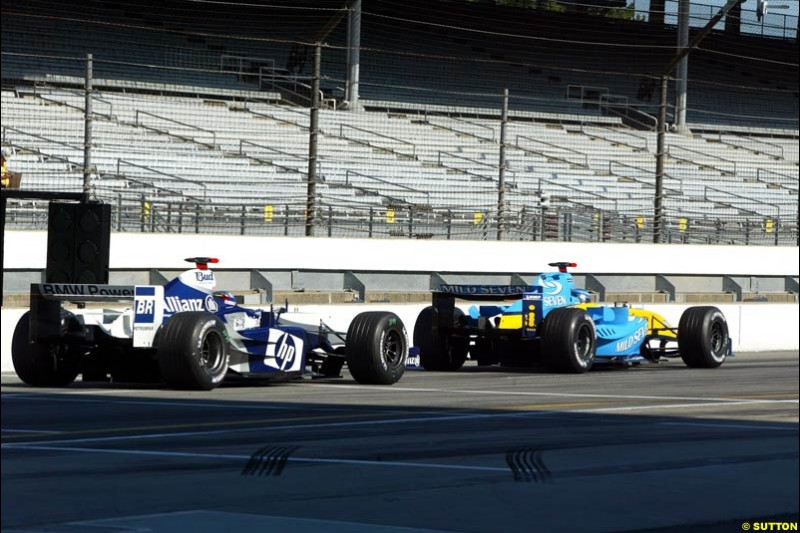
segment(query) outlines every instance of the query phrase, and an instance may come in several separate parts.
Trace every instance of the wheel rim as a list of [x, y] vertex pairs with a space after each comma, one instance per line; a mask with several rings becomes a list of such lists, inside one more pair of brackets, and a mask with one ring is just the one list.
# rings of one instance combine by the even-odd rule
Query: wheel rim
[[711, 351], [716, 360], [725, 356], [724, 350], [726, 344], [725, 337], [726, 337], [722, 326], [719, 322], [712, 323], [710, 338]]
[[200, 352], [200, 361], [202, 366], [211, 373], [216, 373], [224, 363], [224, 348], [222, 336], [214, 330], [206, 334], [203, 340]]
[[402, 344], [400, 336], [397, 331], [388, 331], [384, 338], [381, 349], [381, 356], [388, 366], [396, 366], [401, 363], [403, 355], [402, 350]]
[[584, 324], [579, 330], [575, 344], [575, 351], [579, 363], [584, 367], [586, 367], [590, 365], [593, 359], [593, 352], [592, 348], [593, 344], [592, 332], [590, 327]]

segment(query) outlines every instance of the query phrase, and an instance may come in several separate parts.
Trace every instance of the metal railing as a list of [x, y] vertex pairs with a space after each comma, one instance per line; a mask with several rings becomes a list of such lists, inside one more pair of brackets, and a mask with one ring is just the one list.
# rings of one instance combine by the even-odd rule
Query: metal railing
[[[609, 174], [634, 181], [648, 187], [655, 187], [653, 175], [653, 170], [640, 167], [626, 163], [614, 160], [609, 160], [608, 169]], [[664, 191], [680, 195], [684, 193], [684, 183], [682, 178], [676, 177], [665, 173], [663, 176], [664, 181], [671, 180], [678, 182], [679, 189], [672, 189], [665, 186]], [[632, 169], [644, 176], [649, 178], [645, 178], [638, 176], [634, 177], [629, 174], [620, 173], [615, 171], [615, 167], [623, 167], [627, 169]]]
[[[550, 159], [553, 159], [568, 163], [568, 164], [580, 166], [587, 169], [589, 168], [588, 158], [587, 154], [576, 150], [538, 139], [523, 135], [517, 135], [515, 139], [515, 147], [523, 151], [537, 154]], [[538, 150], [523, 146], [519, 144], [520, 138], [530, 142], [547, 146], [551, 150]], [[576, 162], [571, 160], [561, 155], [553, 155], [552, 150], [566, 152], [571, 156], [576, 156], [582, 161]]]
[[[718, 132], [717, 142], [731, 147], [743, 149], [758, 155], [763, 154], [775, 158], [784, 159], [784, 147], [778, 144], [769, 142], [763, 139], [741, 134], [733, 135], [728, 133]], [[734, 137], [743, 141], [741, 142], [734, 142], [723, 138], [723, 136]], [[756, 144], [756, 148], [751, 146]], [[747, 143], [752, 144], [749, 147]]]
[[[216, 132], [212, 130], [204, 128], [191, 124], [145, 111], [139, 110], [135, 110], [135, 125], [144, 128], [202, 145], [209, 148], [214, 149], [217, 147], [216, 136]], [[189, 137], [179, 134], [144, 124], [140, 120], [140, 115], [148, 116], [185, 127], [189, 129], [194, 130], [211, 135], [212, 140], [211, 144], [200, 141], [193, 137]]]
[[[416, 144], [402, 139], [377, 132], [347, 124], [339, 124], [339, 138], [360, 144], [390, 152], [396, 155], [403, 156], [413, 159], [416, 159]], [[411, 153], [410, 154], [378, 144], [377, 143], [344, 135], [345, 128], [358, 131], [382, 139], [387, 139], [408, 147], [410, 147]]]
[[[437, 151], [437, 165], [441, 167], [455, 171], [459, 173], [477, 178], [484, 181], [495, 182], [495, 177], [477, 173], [467, 169], [449, 165], [444, 162], [442, 156], [444, 155], [456, 159], [462, 160], [474, 165], [490, 168], [494, 170], [498, 170], [498, 165], [482, 161], [459, 154], [446, 151]], [[506, 181], [508, 185], [513, 187], [515, 182], [514, 171], [507, 169], [506, 172], [511, 174], [512, 179]]]
[[647, 137], [628, 131], [620, 129], [608, 130], [609, 133], [613, 133], [613, 135], [619, 135], [634, 139], [640, 144], [638, 145], [627, 142], [600, 134], [595, 131], [588, 131], [589, 128], [599, 129], [599, 126], [592, 124], [590, 125], [582, 122], [580, 126], [581, 133], [590, 137], [598, 138], [613, 144], [617, 144], [626, 146], [635, 150], [640, 150], [649, 151], [649, 143]]
[[[767, 184], [768, 186], [773, 185], [789, 190], [795, 193], [798, 193], [798, 175], [789, 175], [761, 168], [756, 169], [756, 181]], [[762, 176], [773, 176], [778, 178], [777, 182], [773, 180], [768, 179]], [[794, 187], [785, 185], [784, 181], [794, 185]]]
[[453, 116], [447, 117], [447, 120], [464, 123], [474, 127], [481, 128], [490, 131], [491, 135], [491, 138], [484, 137], [468, 131], [463, 130], [437, 122], [433, 122], [430, 116], [425, 119], [425, 123], [426, 123], [433, 127], [443, 129], [449, 131], [458, 135], [462, 135], [482, 141], [496, 143], [496, 133], [494, 128], [481, 124], [474, 123], [465, 119], [460, 118]]
[[[672, 159], [684, 162], [702, 168], [710, 168], [723, 175], [732, 176], [737, 175], [737, 166], [736, 161], [723, 158], [719, 156], [673, 144], [667, 147], [667, 155]], [[688, 152], [714, 162], [713, 164], [705, 161], [682, 156], [674, 153], [680, 151]], [[730, 166], [728, 169], [718, 165], [719, 163]]]
[[[406, 191], [426, 197], [426, 204], [430, 206], [430, 192], [393, 182], [389, 181], [389, 180], [366, 174], [365, 173], [351, 170], [346, 170], [344, 185], [356, 187], [350, 181], [350, 176], [356, 176], [367, 179], [371, 181], [385, 185], [390, 188], [394, 188]], [[374, 190], [375, 194], [382, 196], [388, 196], [383, 192]]]
[[[136, 168], [158, 175], [162, 179], [193, 185], [202, 188], [202, 198], [196, 198], [198, 200], [202, 200], [204, 201], [208, 199], [208, 185], [204, 182], [192, 180], [143, 165], [121, 159], [117, 159], [116, 172], [117, 176], [126, 176], [121, 169], [125, 166]], [[195, 198], [194, 196], [188, 195], [185, 192], [180, 195]]]
[[[124, 191], [98, 188], [96, 197], [112, 204], [113, 230], [123, 232], [157, 232], [231, 235], [296, 236], [305, 235], [305, 198], [279, 202], [237, 203], [166, 200], [132, 188]], [[318, 234], [338, 237], [495, 240], [498, 212], [489, 208], [451, 208], [395, 204], [381, 207], [344, 205], [322, 199], [319, 205]], [[653, 218], [647, 214], [626, 213], [594, 207], [591, 195], [583, 202], [575, 199], [562, 202], [555, 194], [551, 206], [513, 204], [507, 210], [507, 239], [522, 241], [625, 242], [649, 242], [652, 236]], [[665, 214], [665, 242], [691, 244], [796, 245], [798, 232], [794, 213], [787, 218], [754, 214], [716, 216], [707, 214], [693, 215], [668, 210]], [[21, 229], [46, 229], [47, 202], [36, 202], [8, 200], [7, 227]]]

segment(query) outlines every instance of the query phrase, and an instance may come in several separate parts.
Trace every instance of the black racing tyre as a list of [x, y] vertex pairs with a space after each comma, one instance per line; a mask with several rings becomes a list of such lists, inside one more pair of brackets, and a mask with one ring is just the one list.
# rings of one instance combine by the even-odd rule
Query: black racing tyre
[[408, 338], [403, 322], [395, 313], [376, 311], [359, 313], [351, 322], [346, 337], [346, 360], [349, 372], [357, 382], [364, 384], [381, 384], [388, 385], [396, 383], [404, 374], [408, 352]]
[[45, 343], [31, 343], [29, 338], [30, 332], [30, 312], [26, 312], [20, 319], [14, 331], [12, 339], [12, 360], [16, 373], [23, 382], [31, 386], [46, 387], [60, 387], [70, 385], [76, 378], [80, 369], [80, 358], [78, 353], [65, 344]]
[[213, 314], [203, 311], [177, 313], [167, 320], [157, 338], [157, 353], [160, 372], [163, 379], [169, 386], [181, 389], [210, 390], [218, 386], [223, 380], [227, 372], [230, 357], [225, 327], [221, 320]]
[[724, 362], [728, 354], [729, 340], [728, 326], [724, 314], [717, 308], [712, 306], [688, 307], [681, 316], [678, 328], [678, 348], [681, 358], [688, 367], [697, 368], [717, 368]]
[[[426, 370], [441, 371], [456, 371], [462, 367], [467, 358], [469, 347], [469, 340], [465, 338], [439, 335], [433, 336], [433, 306], [428, 306], [421, 311], [415, 323], [413, 338], [414, 345], [420, 349], [420, 363]], [[454, 308], [454, 327], [465, 313], [458, 308]]]
[[558, 308], [549, 312], [542, 325], [541, 340], [541, 352], [545, 365], [553, 371], [565, 373], [583, 373], [589, 370], [593, 365], [596, 351], [596, 334], [594, 322], [584, 310], [576, 308]]

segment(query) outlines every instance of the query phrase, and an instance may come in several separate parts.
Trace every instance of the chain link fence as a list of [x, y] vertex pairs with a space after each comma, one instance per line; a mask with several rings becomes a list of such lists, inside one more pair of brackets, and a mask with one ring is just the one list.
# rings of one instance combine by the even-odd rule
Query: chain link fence
[[[600, 28], [589, 32], [586, 18], [569, 19], [555, 11], [494, 11], [496, 18], [478, 21], [466, 17], [473, 5], [449, 16], [431, 4], [413, 16], [381, 1], [362, 12], [359, 91], [354, 92], [346, 8], [299, 6], [282, 27], [266, 31], [260, 22], [276, 14], [265, 7], [246, 13], [226, 12], [212, 25], [198, 14], [159, 14], [161, 22], [126, 18], [116, 9], [82, 4], [71, 16], [11, 1], [2, 14], [2, 143], [13, 152], [8, 167], [22, 175], [22, 189], [80, 192], [85, 186], [93, 198], [113, 205], [116, 231], [277, 235], [306, 235], [311, 220], [314, 235], [344, 237], [652, 242], [655, 186], [654, 75], [673, 53], [664, 36], [647, 25], [631, 26], [646, 44], [634, 47], [608, 28], [609, 16], [594, 18]], [[743, 57], [722, 57], [714, 39], [691, 59], [689, 103], [692, 135], [668, 134], [664, 182], [664, 242], [774, 245], [797, 244], [798, 139], [796, 58], [787, 67], [783, 52], [772, 63], [755, 61], [768, 46], [759, 40]], [[44, 227], [45, 210], [34, 201], [9, 201], [8, 227]], [[785, 29], [771, 34], [770, 50], [797, 50]], [[321, 71], [314, 72], [311, 39], [324, 30]], [[527, 20], [552, 27], [534, 37], [523, 33], [514, 13]], [[601, 35], [617, 46], [603, 47], [602, 61], [589, 54]], [[308, 145], [316, 110], [318, 141], [313, 154]], [[307, 200], [310, 162], [316, 178], [313, 202]], [[566, 31], [582, 38], [554, 40], [552, 34]], [[726, 72], [726, 60], [743, 64], [737, 72]], [[87, 52], [92, 54], [91, 83], [87, 85]], [[318, 78], [320, 93], [310, 90]]]

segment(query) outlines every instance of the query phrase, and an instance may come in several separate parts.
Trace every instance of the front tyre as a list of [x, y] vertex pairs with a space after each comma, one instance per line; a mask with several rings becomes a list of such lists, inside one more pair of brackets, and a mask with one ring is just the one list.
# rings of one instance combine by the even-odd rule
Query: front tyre
[[594, 363], [596, 348], [596, 334], [594, 322], [584, 310], [577, 308], [558, 308], [549, 312], [542, 326], [543, 330], [541, 336], [541, 352], [546, 366], [554, 371], [564, 373], [583, 373], [588, 371]]
[[66, 344], [42, 342], [30, 342], [30, 312], [26, 312], [20, 319], [14, 331], [12, 339], [12, 362], [18, 377], [26, 384], [39, 387], [60, 387], [69, 385], [76, 379], [80, 368], [80, 356]]
[[223, 380], [227, 372], [230, 358], [224, 325], [219, 318], [207, 311], [177, 313], [168, 319], [159, 335], [157, 354], [161, 376], [169, 386], [181, 389], [210, 390], [218, 386]]
[[362, 312], [352, 320], [348, 329], [346, 340], [346, 360], [349, 372], [358, 383], [367, 384], [392, 384], [398, 381], [404, 373], [408, 352], [408, 343], [407, 334], [403, 323], [399, 317], [392, 312]]
[[718, 308], [712, 306], [688, 307], [681, 316], [678, 328], [678, 347], [681, 358], [688, 367], [697, 368], [718, 368], [727, 358], [730, 341], [727, 322], [723, 314]]

